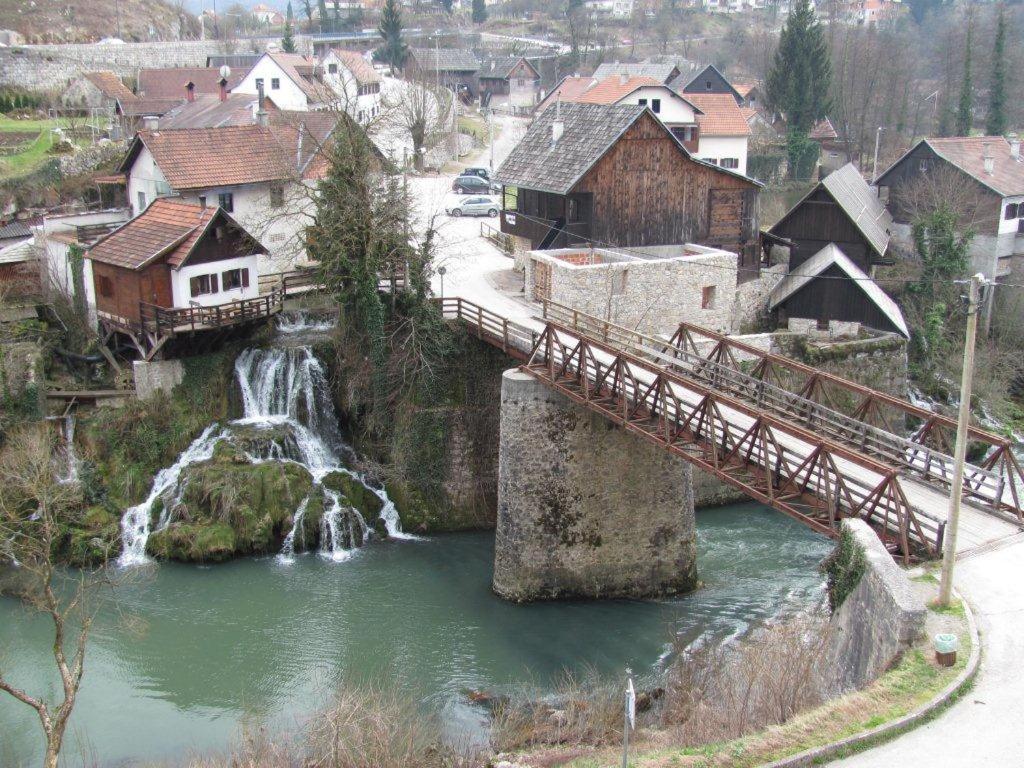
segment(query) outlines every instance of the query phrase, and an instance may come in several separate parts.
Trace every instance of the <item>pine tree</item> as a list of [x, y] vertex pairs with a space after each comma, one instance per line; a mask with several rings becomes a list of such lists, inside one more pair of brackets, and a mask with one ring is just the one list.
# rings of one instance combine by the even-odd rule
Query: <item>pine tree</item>
[[970, 136], [973, 120], [973, 103], [972, 61], [973, 20], [968, 20], [965, 44], [963, 77], [960, 90], [955, 122], [956, 136]]
[[807, 0], [799, 0], [783, 28], [766, 83], [768, 99], [773, 107], [784, 114], [791, 130], [806, 134], [816, 122], [826, 116], [830, 107], [830, 94], [832, 70], [830, 56], [822, 28]]
[[297, 49], [295, 44], [293, 28], [294, 24], [292, 5], [290, 0], [287, 5], [285, 25], [281, 45], [283, 52], [288, 53], [295, 53]]
[[487, 18], [487, 9], [485, 0], [473, 0], [472, 5], [472, 23], [479, 24], [485, 22]]
[[380, 24], [378, 31], [383, 41], [382, 45], [375, 51], [374, 55], [377, 60], [388, 64], [394, 69], [401, 69], [404, 64], [408, 54], [408, 49], [402, 38], [402, 25], [401, 10], [397, 0], [386, 0], [381, 12]]
[[1006, 113], [1006, 89], [1005, 35], [1005, 8], [1000, 4], [993, 53], [993, 62], [989, 92], [989, 103], [986, 121], [986, 134], [994, 136], [1003, 135], [1006, 131], [1008, 124]]

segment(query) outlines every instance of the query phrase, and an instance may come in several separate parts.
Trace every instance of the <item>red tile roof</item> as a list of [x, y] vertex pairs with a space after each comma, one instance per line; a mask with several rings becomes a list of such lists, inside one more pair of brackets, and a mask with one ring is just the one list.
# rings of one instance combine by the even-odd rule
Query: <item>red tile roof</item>
[[309, 101], [316, 103], [329, 103], [335, 99], [335, 94], [329, 87], [313, 79], [316, 67], [316, 61], [297, 54], [289, 54], [277, 52], [269, 52], [265, 54], [300, 88]]
[[[658, 86], [663, 84], [650, 77], [630, 77], [624, 78], [618, 75], [613, 75], [602, 80], [579, 96], [574, 100], [583, 103], [603, 104], [608, 105], [615, 104], [638, 88], [644, 86]], [[570, 100], [563, 97], [564, 101]]]
[[816, 123], [811, 129], [808, 135], [810, 139], [819, 141], [828, 140], [833, 140], [838, 138], [838, 134], [829, 118], [826, 117]]
[[372, 84], [381, 82], [380, 76], [373, 67], [362, 55], [355, 51], [344, 50], [340, 49], [333, 49], [333, 53], [339, 58], [360, 85]]
[[[1002, 136], [931, 138], [924, 140], [937, 154], [1002, 196], [1011, 196], [1024, 195], [1024, 162], [1012, 156], [1009, 142]], [[984, 159], [986, 152], [993, 158], [993, 174], [987, 173], [984, 166]]]
[[[220, 68], [208, 67], [181, 68], [164, 68], [140, 69], [138, 79], [138, 88], [139, 96], [149, 99], [171, 99], [184, 100], [186, 96], [186, 85], [190, 82], [194, 83], [196, 94], [219, 94]], [[234, 88], [247, 72], [236, 68], [229, 79], [228, 89]]]
[[145, 211], [93, 245], [88, 252], [89, 257], [97, 261], [133, 270], [141, 268], [161, 257], [173, 268], [180, 266], [187, 257], [195, 243], [220, 209], [211, 207], [206, 208], [172, 199], [158, 197]]
[[113, 71], [98, 71], [85, 73], [83, 76], [98, 89], [108, 98], [130, 100], [136, 98], [132, 92]]
[[698, 123], [701, 136], [748, 136], [750, 131], [746, 118], [738, 106], [734, 97], [730, 94], [685, 93], [685, 97], [704, 114], [698, 115]]
[[553, 105], [559, 100], [566, 102], [576, 102], [583, 93], [597, 82], [592, 77], [567, 76], [559, 83], [555, 87], [542, 102], [538, 105], [537, 112], [541, 112], [549, 106]]

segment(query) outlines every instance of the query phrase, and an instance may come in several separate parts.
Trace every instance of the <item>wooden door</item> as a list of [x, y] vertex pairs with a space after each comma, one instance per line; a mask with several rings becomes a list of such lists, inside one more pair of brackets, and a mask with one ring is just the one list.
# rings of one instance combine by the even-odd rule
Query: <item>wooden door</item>
[[550, 300], [551, 265], [546, 263], [534, 260], [533, 265], [533, 279], [534, 299], [538, 301]]

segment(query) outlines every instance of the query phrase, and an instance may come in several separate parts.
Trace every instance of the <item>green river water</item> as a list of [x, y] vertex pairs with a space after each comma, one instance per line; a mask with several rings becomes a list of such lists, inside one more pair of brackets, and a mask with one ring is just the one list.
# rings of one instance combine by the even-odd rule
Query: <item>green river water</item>
[[[683, 598], [659, 601], [599, 601], [512, 605], [489, 592], [494, 544], [492, 533], [456, 534], [370, 545], [340, 564], [305, 554], [288, 566], [272, 558], [241, 560], [211, 567], [164, 564], [142, 568], [104, 604], [90, 640], [85, 678], [66, 747], [67, 766], [80, 765], [83, 752], [98, 768], [183, 760], [190, 753], [228, 749], [245, 724], [287, 728], [300, 724], [342, 678], [400, 679], [413, 696], [439, 709], [451, 734], [482, 736], [485, 726], [482, 710], [466, 702], [465, 689], [501, 689], [528, 682], [544, 685], [564, 670], [620, 674], [627, 665], [643, 676], [653, 674], [664, 664], [673, 636], [729, 638], [783, 613], [801, 610], [822, 598], [822, 580], [816, 565], [831, 547], [827, 540], [773, 511], [751, 503], [698, 512], [700, 590]], [[58, 686], [48, 648], [51, 628], [40, 616], [27, 615], [15, 601], [0, 598], [0, 664], [13, 680], [33, 692], [56, 696]], [[42, 744], [34, 712], [6, 697], [0, 699], [0, 767], [37, 766]]]

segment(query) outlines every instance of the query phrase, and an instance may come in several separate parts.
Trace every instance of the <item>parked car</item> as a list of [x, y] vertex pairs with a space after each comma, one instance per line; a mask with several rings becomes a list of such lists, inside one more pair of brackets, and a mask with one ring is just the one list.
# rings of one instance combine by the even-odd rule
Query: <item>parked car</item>
[[457, 193], [464, 194], [488, 194], [492, 189], [491, 184], [486, 180], [478, 176], [472, 175], [464, 175], [456, 178], [452, 186], [452, 190]]
[[484, 167], [469, 167], [464, 170], [461, 175], [464, 176], [477, 176], [485, 180], [490, 181], [490, 177], [489, 170]]
[[465, 215], [470, 216], [481, 216], [496, 217], [499, 212], [499, 204], [495, 198], [487, 196], [471, 196], [457, 201], [446, 208], [446, 211], [450, 216], [457, 217]]

